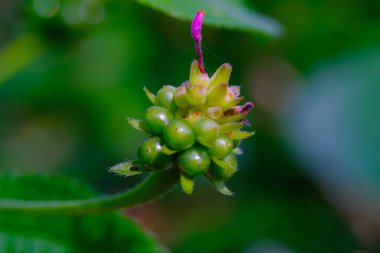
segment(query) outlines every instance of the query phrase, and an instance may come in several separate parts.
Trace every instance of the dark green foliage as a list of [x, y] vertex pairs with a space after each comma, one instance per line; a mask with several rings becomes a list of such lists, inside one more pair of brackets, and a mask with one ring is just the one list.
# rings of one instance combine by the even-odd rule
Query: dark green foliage
[[[81, 252], [131, 252], [136, 253], [161, 252], [160, 247], [151, 236], [142, 231], [140, 227], [126, 217], [117, 212], [80, 216], [34, 215], [24, 214], [0, 213], [0, 252], [13, 253], [34, 252], [38, 253], [47, 252], [52, 253]], [[11, 174], [0, 176], [0, 199], [6, 198], [32, 200], [58, 200], [81, 199], [95, 196], [94, 192], [81, 184], [63, 178], [31, 175], [17, 176]]]

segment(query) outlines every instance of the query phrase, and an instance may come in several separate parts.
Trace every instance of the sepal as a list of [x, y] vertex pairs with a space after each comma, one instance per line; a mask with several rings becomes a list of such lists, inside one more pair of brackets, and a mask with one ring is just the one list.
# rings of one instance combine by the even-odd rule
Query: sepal
[[237, 147], [234, 149], [233, 148], [233, 153], [236, 155], [243, 155], [243, 150], [241, 148]]
[[219, 126], [220, 132], [221, 133], [225, 134], [225, 133], [239, 130], [243, 127], [243, 123], [239, 122], [233, 122], [231, 123], [226, 123]]
[[156, 104], [155, 99], [155, 95], [151, 92], [144, 86], [143, 89], [146, 95], [150, 102], [154, 105]]
[[231, 153], [223, 159], [217, 159], [213, 157], [212, 160], [213, 164], [212, 164], [210, 169], [212, 173], [216, 179], [225, 180], [226, 180], [232, 176], [237, 170], [237, 163], [235, 155]]
[[194, 179], [187, 176], [181, 173], [180, 179], [180, 183], [183, 191], [187, 194], [192, 194], [194, 186]]
[[207, 105], [212, 106], [217, 106], [221, 104], [227, 94], [228, 90], [228, 84], [226, 83], [221, 83], [219, 84], [214, 86], [208, 90], [207, 103]]
[[218, 68], [211, 78], [209, 86], [210, 88], [221, 83], [228, 83], [229, 81], [232, 69], [231, 65], [227, 63], [225, 63]]
[[229, 133], [227, 133], [227, 136], [233, 140], [240, 140], [248, 138], [254, 135], [256, 133], [254, 132], [238, 131], [233, 131]]
[[130, 126], [135, 129], [142, 132], [149, 133], [150, 131], [149, 127], [141, 120], [130, 117], [127, 117], [127, 120]]
[[169, 156], [174, 154], [178, 152], [177, 150], [170, 149], [167, 145], [163, 145], [162, 148], [162, 153]]
[[232, 196], [235, 194], [227, 188], [224, 181], [215, 179], [210, 173], [207, 173], [205, 174], [208, 179], [220, 193], [228, 196]]
[[236, 114], [232, 115], [225, 115], [217, 119], [216, 120], [217, 123], [221, 124], [225, 123], [229, 123], [233, 122], [238, 121], [246, 117], [246, 114]]

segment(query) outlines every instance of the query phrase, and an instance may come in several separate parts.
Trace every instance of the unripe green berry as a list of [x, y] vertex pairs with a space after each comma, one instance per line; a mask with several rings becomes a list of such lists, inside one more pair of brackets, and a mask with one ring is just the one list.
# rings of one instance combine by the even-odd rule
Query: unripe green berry
[[153, 106], [147, 109], [145, 116], [145, 121], [148, 126], [153, 134], [161, 134], [166, 126], [167, 126], [174, 117], [172, 113], [167, 109], [163, 107], [155, 106]]
[[181, 119], [175, 119], [170, 122], [170, 124], [164, 129], [163, 133], [163, 137], [166, 144], [171, 148], [177, 150], [184, 150], [190, 148], [195, 142], [195, 134], [192, 128], [189, 123], [185, 120]]
[[176, 110], [176, 105], [173, 99], [174, 93], [176, 92], [176, 88], [172, 86], [168, 85], [167, 86], [163, 86], [158, 92], [155, 98], [156, 105], [164, 107], [168, 109], [173, 112]]
[[165, 167], [169, 162], [169, 157], [162, 153], [162, 143], [160, 139], [156, 137], [153, 137], [144, 142], [139, 148], [138, 151], [138, 157], [141, 162], [148, 165], [157, 165], [157, 167]]
[[201, 147], [195, 146], [183, 152], [178, 158], [178, 163], [179, 167], [183, 173], [191, 177], [194, 177], [200, 175], [204, 173], [209, 169], [211, 161], [209, 156], [207, 152]]
[[197, 120], [194, 125], [194, 130], [196, 134], [197, 138], [198, 141], [202, 144], [208, 146], [208, 144], [213, 144], [215, 140], [219, 134], [219, 125], [214, 121], [208, 118], [202, 118], [198, 120]]
[[232, 150], [233, 148], [233, 142], [231, 139], [224, 135], [222, 135], [216, 139], [214, 143], [209, 149], [209, 151], [210, 155], [216, 158], [221, 159], [225, 158]]
[[223, 159], [222, 160], [223, 164], [224, 162], [226, 166], [220, 166], [213, 162], [210, 167], [210, 170], [213, 176], [219, 180], [226, 180], [232, 176], [237, 170], [237, 161], [235, 156], [232, 151]]

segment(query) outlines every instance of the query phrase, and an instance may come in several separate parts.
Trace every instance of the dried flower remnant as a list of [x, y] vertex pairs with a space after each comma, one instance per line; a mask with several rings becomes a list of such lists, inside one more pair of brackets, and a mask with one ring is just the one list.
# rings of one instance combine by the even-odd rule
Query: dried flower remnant
[[201, 43], [202, 37], [201, 32], [203, 20], [206, 13], [204, 10], [201, 10], [196, 13], [191, 26], [191, 32], [195, 45], [196, 51], [198, 56], [199, 64], [199, 68], [201, 73], [206, 73], [204, 66], [202, 49], [201, 47]]

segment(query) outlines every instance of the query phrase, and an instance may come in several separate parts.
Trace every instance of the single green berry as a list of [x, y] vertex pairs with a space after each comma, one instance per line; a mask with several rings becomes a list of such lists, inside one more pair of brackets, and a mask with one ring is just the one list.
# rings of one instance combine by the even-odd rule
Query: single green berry
[[157, 167], [165, 167], [169, 162], [169, 157], [162, 153], [162, 142], [159, 138], [155, 137], [153, 137], [144, 142], [138, 149], [138, 157], [141, 162], [148, 165], [157, 165]]
[[164, 107], [168, 109], [173, 112], [176, 110], [176, 105], [173, 99], [174, 93], [176, 92], [176, 88], [172, 86], [168, 85], [167, 86], [163, 86], [158, 92], [155, 98], [156, 105]]
[[164, 129], [163, 133], [163, 137], [166, 144], [171, 148], [177, 150], [184, 150], [190, 148], [195, 142], [195, 134], [192, 128], [189, 123], [185, 120], [181, 119], [175, 119], [170, 122], [170, 124]]
[[220, 164], [213, 162], [210, 167], [210, 170], [213, 176], [219, 180], [223, 180], [224, 181], [231, 177], [237, 170], [237, 161], [235, 156], [232, 151], [224, 158], [220, 160]]
[[197, 120], [195, 124], [194, 125], [194, 130], [196, 134], [198, 142], [206, 146], [212, 145], [219, 134], [219, 125], [214, 121], [208, 118], [202, 118], [198, 120]]
[[145, 116], [145, 121], [148, 126], [154, 135], [155, 134], [160, 134], [162, 133], [164, 129], [174, 117], [172, 113], [167, 109], [163, 107], [155, 106], [153, 106], [147, 109]]
[[216, 157], [214, 158], [222, 159], [225, 157], [232, 151], [233, 147], [233, 142], [231, 139], [224, 135], [222, 135], [216, 139], [213, 145], [209, 148], [209, 152], [211, 156]]
[[209, 156], [207, 152], [201, 147], [195, 146], [183, 152], [178, 158], [178, 163], [179, 167], [183, 173], [191, 177], [194, 177], [200, 175], [204, 173], [209, 169], [211, 161]]

